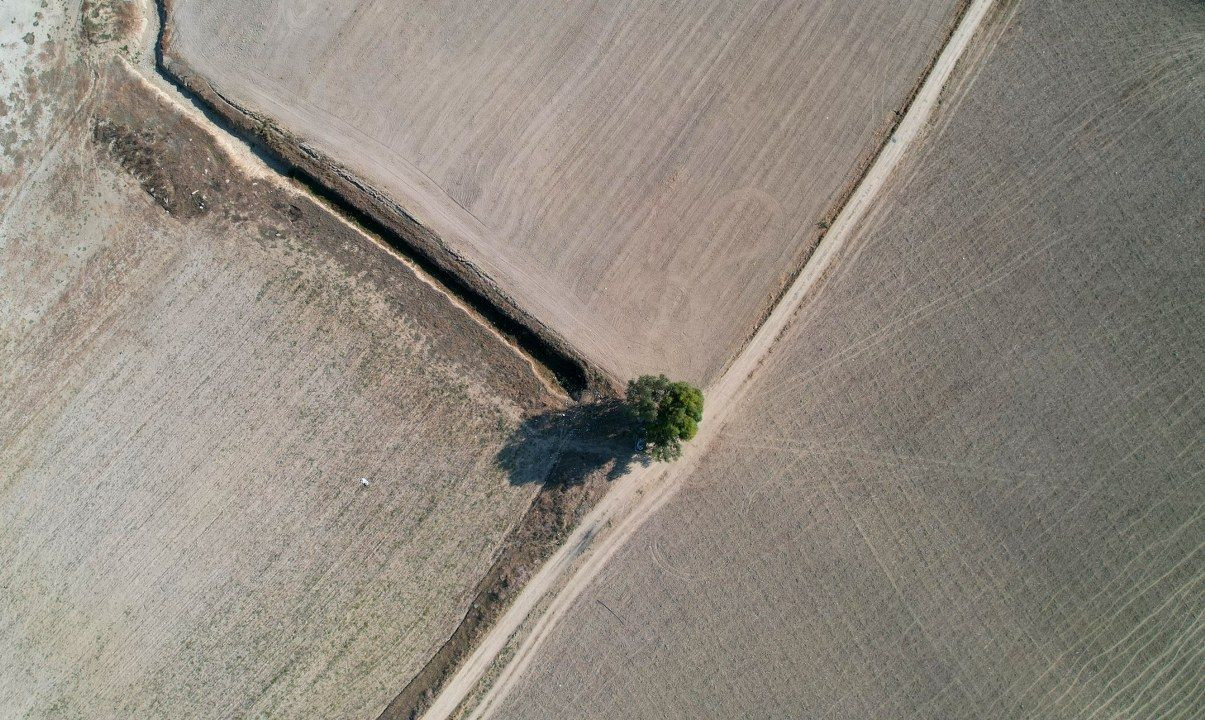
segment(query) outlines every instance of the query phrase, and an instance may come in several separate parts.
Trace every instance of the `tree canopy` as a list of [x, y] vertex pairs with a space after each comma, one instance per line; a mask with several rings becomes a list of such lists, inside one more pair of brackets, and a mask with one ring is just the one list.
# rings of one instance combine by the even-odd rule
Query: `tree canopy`
[[655, 376], [646, 375], [630, 381], [627, 390], [627, 402], [630, 409], [642, 426], [646, 443], [646, 452], [656, 460], [671, 461], [680, 457], [682, 442], [694, 438], [703, 416], [703, 396], [700, 390], [685, 382], [671, 382], [664, 374]]

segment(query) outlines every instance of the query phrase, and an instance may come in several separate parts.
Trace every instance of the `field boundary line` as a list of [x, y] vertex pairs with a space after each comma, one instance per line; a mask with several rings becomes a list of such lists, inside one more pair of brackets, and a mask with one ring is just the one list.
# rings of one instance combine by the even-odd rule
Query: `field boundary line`
[[688, 446], [681, 461], [673, 466], [638, 468], [617, 481], [615, 486], [583, 520], [557, 552], [537, 572], [453, 676], [423, 716], [423, 720], [444, 720], [454, 715], [547, 594], [560, 586], [487, 693], [469, 716], [475, 720], [490, 716], [525, 670], [551, 630], [607, 562], [636, 530], [676, 492], [716, 439], [734, 402], [745, 392], [752, 377], [804, 302], [825, 276], [860, 225], [901, 160], [926, 127], [951, 76], [986, 17], [994, 0], [972, 0], [933, 64], [906, 111], [803, 268], [723, 376], [707, 389], [708, 416], [694, 443]]
[[551, 398], [566, 402], [570, 399], [561, 385], [548, 377], [547, 370], [520, 345], [501, 332], [497, 326], [479, 313], [473, 306], [426, 271], [423, 267], [390, 243], [351, 219], [321, 195], [311, 192], [308, 187], [266, 165], [250, 146], [248, 141], [210, 121], [195, 107], [188, 105], [146, 75], [146, 69], [119, 55], [116, 60], [127, 76], [185, 116], [215, 142], [229, 161], [242, 173], [257, 180], [271, 183], [288, 192], [303, 195], [325, 211], [329, 216], [381, 252], [410, 271], [415, 278], [438, 293], [527, 364], [536, 380]]
[[173, 51], [172, 0], [148, 0], [160, 23], [153, 44], [154, 72], [186, 100], [201, 108], [210, 122], [243, 143], [281, 175], [294, 181], [312, 198], [322, 198], [325, 206], [383, 241], [455, 296], [505, 337], [563, 389], [559, 394], [576, 398], [615, 395], [620, 381], [582, 354], [558, 332], [530, 313], [475, 263], [452, 248], [433, 229], [338, 162], [310, 146], [306, 139], [279, 126], [266, 116], [229, 98]]

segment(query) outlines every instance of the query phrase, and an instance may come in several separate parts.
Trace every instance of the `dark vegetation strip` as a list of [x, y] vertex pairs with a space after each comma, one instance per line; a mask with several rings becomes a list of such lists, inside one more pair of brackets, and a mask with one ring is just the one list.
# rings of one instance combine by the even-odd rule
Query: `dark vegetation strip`
[[216, 126], [248, 144], [256, 155], [275, 170], [296, 180], [349, 221], [385, 241], [466, 304], [546, 370], [570, 396], [579, 399], [592, 396], [613, 396], [618, 386], [610, 375], [581, 356], [566, 340], [517, 305], [469, 261], [453, 252], [440, 238], [403, 209], [361, 181], [335, 161], [303, 145], [300, 139], [223, 95], [182, 61], [171, 56], [170, 0], [159, 0], [156, 4], [161, 28], [155, 48], [156, 66], [161, 75]]

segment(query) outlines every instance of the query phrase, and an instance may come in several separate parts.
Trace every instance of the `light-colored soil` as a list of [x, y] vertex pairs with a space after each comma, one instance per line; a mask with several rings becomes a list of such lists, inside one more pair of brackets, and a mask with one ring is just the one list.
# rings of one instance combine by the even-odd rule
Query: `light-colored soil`
[[1021, 3], [996, 8], [992, 28], [978, 39], [923, 143], [896, 172], [885, 201], [843, 252], [738, 401], [699, 470], [630, 540], [569, 609], [490, 717], [1192, 717], [1200, 706], [1205, 528], [1200, 377], [1205, 376], [1205, 256], [1202, 251], [1205, 13], [1196, 2]]
[[42, 161], [48, 147], [63, 130], [89, 86], [89, 75], [75, 67], [78, 59], [67, 39], [72, 36], [77, 18], [78, 2], [30, 0], [6, 0], [0, 8], [0, 213], [20, 193], [25, 176]]
[[[706, 418], [699, 433], [676, 466], [642, 468], [630, 472], [579, 525], [557, 553], [534, 576], [432, 704], [423, 720], [444, 720], [490, 685], [477, 713], [488, 712], [497, 698], [505, 695], [574, 600], [637, 529], [671, 497], [696, 468], [742, 392], [802, 304], [817, 287], [865, 217], [904, 156], [925, 129], [940, 99], [942, 90], [992, 8], [990, 0], [972, 1], [929, 71], [899, 125], [838, 214], [819, 247], [750, 341], [718, 380], [706, 388], [707, 403]], [[553, 589], [560, 589], [546, 604], [540, 604]], [[502, 668], [501, 655], [509, 651], [511, 657]]]
[[955, 20], [956, 0], [774, 3], [678, 2], [545, 3], [420, 1], [270, 2], [173, 0], [170, 60], [191, 67], [230, 99], [266, 115], [396, 200], [529, 312], [597, 364], [621, 379], [646, 371], [661, 371], [704, 383], [714, 380], [746, 341], [812, 248], [827, 214], [860, 173]]
[[248, 176], [220, 145], [120, 63], [95, 73], [76, 62], [85, 75], [82, 111], [65, 101], [47, 111], [65, 113], [42, 142], [0, 207], [0, 639], [0, 718], [371, 717], [380, 711], [453, 631], [508, 531], [527, 508], [547, 463], [499, 465], [497, 453], [523, 418], [554, 403], [524, 357], [369, 239], [266, 174]]

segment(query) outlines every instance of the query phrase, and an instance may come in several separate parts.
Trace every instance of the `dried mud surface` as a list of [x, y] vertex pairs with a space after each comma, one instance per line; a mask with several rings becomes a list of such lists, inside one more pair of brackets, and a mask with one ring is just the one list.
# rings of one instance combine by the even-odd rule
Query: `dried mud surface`
[[93, 45], [125, 41], [133, 37], [137, 32], [141, 23], [140, 0], [83, 0], [80, 15], [83, 40]]
[[70, 40], [77, 17], [72, 3], [61, 0], [9, 0], [0, 7], [0, 214], [21, 190], [23, 178], [43, 160], [48, 148], [62, 132], [89, 89], [91, 78], [81, 67]]

